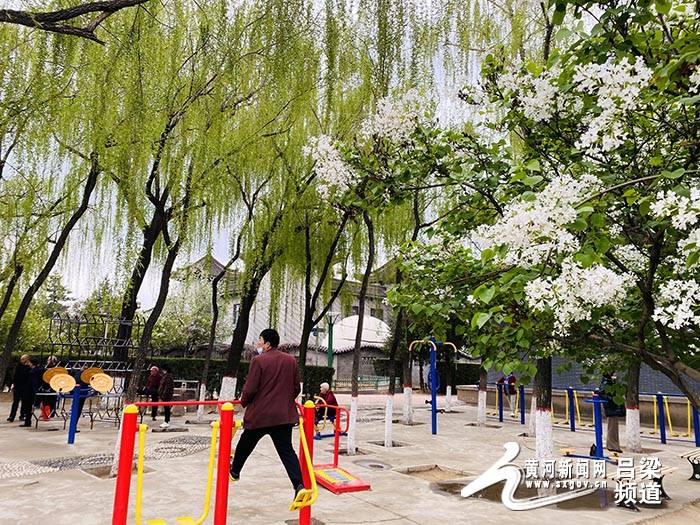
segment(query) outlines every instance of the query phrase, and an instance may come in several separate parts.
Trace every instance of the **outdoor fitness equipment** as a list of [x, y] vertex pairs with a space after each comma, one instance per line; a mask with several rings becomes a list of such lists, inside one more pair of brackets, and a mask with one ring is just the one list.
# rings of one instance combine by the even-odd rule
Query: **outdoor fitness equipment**
[[[354, 476], [344, 469], [338, 466], [339, 459], [340, 439], [340, 435], [346, 435], [348, 430], [350, 417], [347, 409], [342, 407], [323, 404], [327, 408], [336, 408], [336, 415], [334, 423], [334, 444], [333, 459], [332, 463], [314, 465], [314, 470], [319, 484], [335, 494], [368, 490], [371, 488], [370, 484]], [[345, 429], [341, 432], [341, 413], [345, 413], [345, 418], [346, 424]]]
[[109, 375], [105, 374], [101, 368], [93, 367], [82, 371], [80, 378], [83, 383], [89, 384], [92, 390], [83, 391], [80, 385], [78, 385], [74, 377], [69, 374], [67, 368], [56, 367], [48, 370], [43, 374], [42, 379], [49, 383], [50, 387], [56, 392], [58, 397], [71, 397], [72, 399], [67, 444], [74, 444], [80, 408], [80, 400], [94, 395], [94, 391], [105, 393], [112, 389], [113, 384], [113, 380]]
[[[207, 480], [204, 499], [204, 507], [202, 513], [197, 519], [187, 516], [177, 517], [176, 520], [179, 525], [199, 525], [203, 523], [209, 513], [211, 497], [211, 493], [215, 461], [215, 453], [217, 436], [221, 423], [219, 420], [212, 423], [212, 428], [207, 476]], [[139, 440], [137, 470], [136, 515], [136, 521], [137, 525], [141, 525], [142, 521], [141, 513], [142, 505], [143, 469], [145, 446], [145, 435], [148, 428], [147, 424], [139, 424]], [[166, 521], [162, 519], [154, 519], [147, 522], [148, 525], [166, 525]], [[236, 431], [240, 426], [240, 422], [234, 421], [232, 433], [232, 439]]]
[[608, 401], [601, 399], [597, 393], [593, 393], [591, 400], [586, 398], [585, 402], [593, 404], [594, 421], [595, 443], [591, 448], [589, 455], [584, 455], [572, 454], [569, 449], [563, 449], [564, 452], [567, 457], [571, 457], [598, 460], [604, 460], [610, 463], [617, 464], [617, 461], [608, 457], [604, 454], [602, 434], [602, 410], [601, 406]]
[[[216, 433], [220, 434], [217, 467], [217, 478], [215, 492], [214, 525], [226, 525], [228, 505], [229, 473], [229, 461], [233, 434], [240, 424], [234, 421], [233, 402], [205, 401], [173, 401], [169, 402], [146, 402], [127, 405], [124, 409], [118, 464], [112, 520], [112, 525], [126, 525], [127, 521], [132, 468], [136, 434], [139, 433], [139, 455], [137, 467], [137, 488], [136, 519], [137, 525], [141, 524], [140, 506], [141, 502], [143, 462], [143, 448], [145, 440], [145, 425], [138, 426], [139, 406], [192, 406], [200, 404], [211, 405], [220, 405], [220, 417], [217, 428], [213, 429], [212, 443], [207, 484], [209, 488], [205, 492], [205, 509], [208, 515], [208, 503], [210, 499], [210, 487], [213, 474], [212, 451], [215, 446]], [[206, 513], [200, 522], [190, 517], [178, 517], [177, 521], [179, 525], [188, 525], [200, 523], [206, 518]], [[148, 520], [147, 525], [162, 525], [166, 523], [163, 519]]]
[[[339, 416], [336, 411], [336, 417], [332, 421], [328, 419], [327, 415], [329, 406], [325, 404], [325, 400], [319, 396], [314, 396], [316, 403], [316, 408], [324, 407], [324, 411], [321, 425], [315, 424], [314, 427], [316, 433], [314, 436], [314, 440], [320, 440], [326, 438], [334, 437], [335, 433], [322, 434], [322, 432], [325, 428], [328, 422], [334, 424], [335, 419]], [[341, 436], [347, 436], [347, 430], [340, 433]], [[320, 399], [321, 403], [317, 403]], [[331, 405], [330, 408], [334, 408]]]
[[431, 432], [433, 435], [437, 435], [437, 400], [438, 376], [436, 363], [437, 345], [433, 338], [428, 339], [416, 340], [411, 342], [408, 349], [409, 354], [411, 353], [415, 345], [424, 344], [429, 344], [431, 348], [430, 353], [429, 383], [431, 391], [431, 398], [430, 402], [431, 406]]
[[[214, 467], [214, 450], [216, 446], [216, 434], [219, 433], [218, 457], [216, 463], [216, 480], [213, 525], [226, 525], [228, 509], [229, 465], [233, 435], [242, 424], [234, 420], [234, 405], [240, 401], [194, 401], [140, 402], [128, 405], [124, 408], [112, 520], [112, 525], [127, 525], [132, 466], [137, 432], [139, 437], [138, 459], [137, 463], [136, 520], [137, 525], [141, 525], [142, 481], [146, 425], [138, 425], [139, 407], [172, 406], [219, 405], [220, 419], [215, 423], [212, 433], [203, 513], [197, 519], [187, 516], [176, 518], [178, 525], [201, 524], [209, 514]], [[300, 420], [301, 439], [300, 460], [305, 489], [299, 492], [290, 510], [300, 509], [300, 525], [310, 525], [310, 506], [316, 501], [318, 494], [312, 462], [312, 441], [313, 424], [304, 426], [303, 420]], [[313, 423], [314, 407], [313, 402], [307, 402], [304, 413], [307, 420]], [[146, 525], [165, 525], [166, 521], [162, 519], [147, 520]]]

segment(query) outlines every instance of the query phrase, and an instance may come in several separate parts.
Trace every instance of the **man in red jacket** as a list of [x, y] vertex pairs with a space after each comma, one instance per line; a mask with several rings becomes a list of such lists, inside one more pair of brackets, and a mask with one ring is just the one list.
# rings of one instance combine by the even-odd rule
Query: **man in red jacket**
[[266, 435], [270, 436], [296, 493], [304, 488], [299, 462], [292, 445], [292, 429], [299, 419], [295, 401], [300, 392], [300, 378], [296, 358], [278, 350], [279, 335], [274, 329], [265, 329], [261, 333], [256, 346], [259, 354], [252, 359], [241, 397], [241, 405], [246, 408], [243, 424], [244, 430], [238, 443], [230, 467], [230, 475], [235, 480], [239, 479], [241, 470], [260, 439]]

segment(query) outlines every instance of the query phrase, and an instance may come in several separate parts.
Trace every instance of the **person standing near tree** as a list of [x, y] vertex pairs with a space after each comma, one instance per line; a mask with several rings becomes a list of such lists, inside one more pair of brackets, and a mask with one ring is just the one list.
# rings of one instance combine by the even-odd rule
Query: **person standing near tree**
[[296, 358], [278, 350], [279, 334], [273, 329], [268, 329], [262, 331], [257, 342], [257, 355], [251, 361], [248, 374], [241, 397], [241, 405], [246, 408], [243, 425], [244, 430], [238, 443], [230, 467], [230, 475], [233, 480], [238, 480], [243, 466], [261, 438], [266, 435], [270, 436], [295, 491], [295, 497], [304, 487], [299, 461], [292, 445], [292, 429], [300, 418], [294, 401], [300, 392], [300, 378]]
[[515, 418], [516, 396], [516, 385], [517, 379], [514, 373], [511, 371], [507, 377], [505, 381], [508, 394], [508, 399], [510, 410], [510, 416]]
[[29, 365], [28, 382], [23, 394], [21, 408], [21, 414], [23, 418], [23, 423], [19, 426], [31, 427], [34, 404], [36, 396], [42, 382], [42, 377], [44, 369], [40, 365], [40, 359], [33, 357], [29, 359]]
[[[28, 387], [30, 366], [29, 368], [29, 355], [25, 354], [20, 357], [19, 362], [15, 369], [12, 382], [11, 388], [13, 396], [10, 415], [7, 419], [8, 422], [14, 422], [18, 408], [23, 398], [25, 389]], [[24, 406], [20, 411], [20, 420], [24, 420]]]
[[600, 399], [605, 400], [604, 409], [605, 417], [607, 422], [606, 429], [606, 447], [609, 451], [620, 453], [622, 452], [619, 440], [619, 418], [625, 416], [625, 408], [624, 404], [616, 404], [613, 396], [608, 393], [616, 382], [617, 378], [613, 373], [604, 373], [602, 381], [598, 392]]
[[[161, 375], [157, 366], [151, 366], [149, 375], [146, 381], [145, 387], [139, 391], [139, 394], [149, 396], [151, 402], [157, 402], [159, 399], [159, 389], [161, 381]], [[156, 421], [158, 406], [152, 406], [151, 409], [152, 420]]]
[[[161, 401], [167, 402], [172, 401], [174, 394], [174, 380], [170, 366], [166, 364], [161, 367], [163, 374], [161, 377], [158, 392], [158, 396]], [[164, 422], [160, 424], [160, 428], [166, 429], [170, 427], [171, 409], [171, 405], [164, 405]]]

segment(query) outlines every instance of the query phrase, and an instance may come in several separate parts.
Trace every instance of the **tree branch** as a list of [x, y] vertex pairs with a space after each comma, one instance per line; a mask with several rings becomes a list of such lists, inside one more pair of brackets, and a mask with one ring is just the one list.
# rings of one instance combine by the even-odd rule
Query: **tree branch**
[[[57, 33], [81, 37], [98, 43], [105, 44], [93, 33], [97, 28], [109, 16], [122, 9], [142, 4], [149, 0], [105, 0], [107, 1], [90, 2], [61, 10], [46, 12], [33, 12], [4, 9], [0, 9], [0, 23], [10, 23]], [[96, 13], [98, 15], [83, 27], [77, 26], [66, 23], [81, 17]]]

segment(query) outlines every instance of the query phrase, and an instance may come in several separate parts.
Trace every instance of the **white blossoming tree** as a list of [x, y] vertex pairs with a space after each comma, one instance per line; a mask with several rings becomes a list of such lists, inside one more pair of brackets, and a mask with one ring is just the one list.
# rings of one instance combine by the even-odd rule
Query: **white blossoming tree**
[[[404, 269], [411, 277], [391, 294], [394, 303], [410, 305], [415, 315], [434, 318], [438, 330], [452, 323], [487, 366], [517, 370], [525, 381], [537, 372], [539, 384], [547, 384], [551, 354], [564, 354], [597, 370], [625, 369], [627, 384], [626, 403], [638, 430], [638, 378], [640, 361], [668, 376], [696, 407], [700, 407], [700, 369], [696, 351], [700, 330], [700, 232], [699, 140], [700, 24], [696, 5], [636, 2], [608, 10], [608, 4], [578, 0], [556, 6], [557, 13], [599, 13], [591, 30], [562, 31], [571, 45], [551, 53], [544, 63], [529, 62], [514, 68], [494, 53], [485, 60], [480, 98], [495, 109], [479, 134], [468, 132], [449, 138], [454, 157], [453, 177], [472, 190], [458, 197], [463, 205], [436, 228], [437, 244], [413, 246]], [[548, 393], [538, 392], [538, 412], [548, 412]], [[449, 298], [438, 298], [424, 290], [448, 288]], [[539, 358], [537, 369], [523, 357]], [[613, 394], [624, 399], [622, 384]]]

